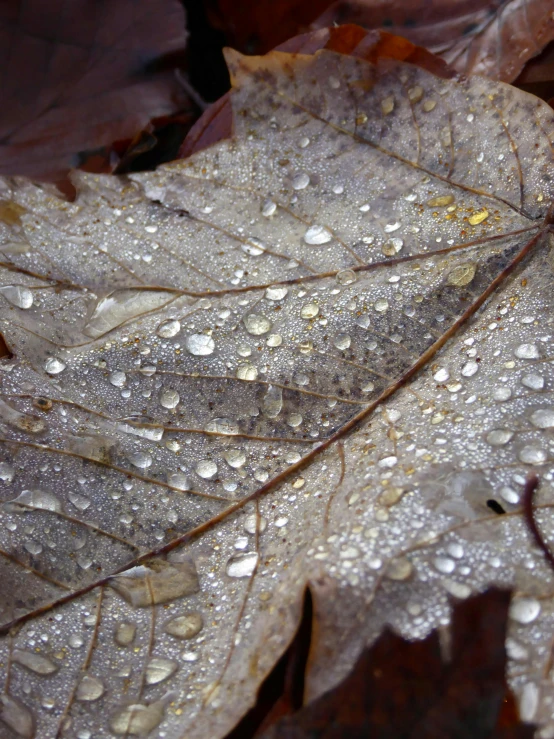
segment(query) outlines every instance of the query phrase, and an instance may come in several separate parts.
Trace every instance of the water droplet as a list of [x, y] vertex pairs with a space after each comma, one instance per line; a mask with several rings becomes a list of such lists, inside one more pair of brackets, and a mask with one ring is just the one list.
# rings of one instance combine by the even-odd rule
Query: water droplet
[[287, 296], [288, 292], [288, 288], [283, 286], [276, 285], [266, 288], [265, 297], [269, 300], [273, 301], [277, 301], [281, 300]]
[[275, 521], [275, 525], [277, 528], [281, 528], [285, 526], [286, 526], [289, 521], [289, 518], [285, 516], [280, 516], [282, 517], [278, 517]]
[[31, 554], [35, 556], [39, 555], [43, 551], [43, 547], [41, 543], [33, 539], [30, 539], [24, 543], [24, 548]]
[[115, 640], [118, 645], [123, 646], [128, 646], [134, 641], [136, 634], [137, 629], [135, 623], [126, 622], [122, 622], [117, 625], [115, 636]]
[[431, 199], [427, 201], [427, 205], [431, 207], [445, 207], [452, 204], [455, 199], [453, 195], [447, 195], [443, 196], [438, 196]]
[[166, 658], [158, 657], [154, 657], [148, 662], [145, 673], [145, 680], [147, 685], [153, 685], [158, 684], [166, 680], [170, 677], [177, 671], [178, 667], [177, 663], [174, 661]]
[[387, 311], [389, 307], [389, 303], [387, 299], [385, 298], [380, 298], [375, 301], [374, 308], [376, 312], [382, 313]]
[[69, 501], [79, 510], [83, 511], [87, 510], [91, 505], [91, 501], [86, 497], [76, 493], [70, 492], [69, 491], [68, 496]]
[[214, 418], [206, 424], [205, 431], [227, 435], [235, 435], [239, 433], [239, 428], [237, 423], [231, 419], [227, 418]]
[[266, 248], [265, 244], [260, 240], [254, 237], [249, 237], [248, 241], [241, 244], [241, 247], [244, 252], [252, 256], [258, 256], [265, 252]]
[[271, 200], [267, 200], [263, 203], [261, 212], [264, 217], [268, 217], [273, 216], [277, 209], [276, 203]]
[[45, 370], [48, 374], [55, 375], [60, 374], [66, 368], [66, 364], [61, 360], [55, 357], [51, 357], [46, 361], [44, 366]]
[[540, 359], [540, 354], [538, 346], [536, 344], [528, 343], [524, 343], [517, 347], [514, 353], [517, 358], [524, 359]]
[[170, 389], [163, 389], [160, 395], [160, 405], [167, 409], [171, 409], [175, 408], [178, 404], [180, 400], [180, 395], [176, 390]]
[[507, 486], [505, 486], [500, 489], [500, 495], [504, 500], [510, 504], [514, 505], [519, 503], [519, 496], [516, 491], [511, 488]]
[[409, 559], [402, 557], [397, 557], [390, 562], [386, 570], [385, 575], [390, 579], [400, 581], [407, 580], [411, 575], [413, 571], [413, 567]]
[[288, 416], [286, 423], [287, 422], [290, 427], [295, 428], [301, 425], [301, 424], [303, 420], [303, 416], [297, 413], [293, 413]]
[[322, 245], [331, 241], [333, 237], [332, 233], [325, 227], [321, 225], [313, 225], [307, 229], [304, 235], [304, 240], [307, 245]]
[[471, 377], [477, 373], [479, 366], [477, 362], [470, 360], [464, 366], [461, 371], [461, 374], [465, 377]]
[[244, 522], [244, 528], [247, 533], [251, 534], [262, 533], [266, 530], [267, 526], [267, 520], [263, 517], [259, 517], [254, 514], [247, 516]]
[[118, 290], [99, 300], [91, 317], [83, 330], [86, 335], [92, 338], [97, 338], [125, 322], [142, 314], [159, 308], [175, 298], [175, 294], [171, 292], [139, 289], [125, 289]]
[[499, 402], [503, 402], [509, 400], [512, 394], [511, 388], [501, 387], [493, 389], [493, 399]]
[[488, 433], [486, 437], [486, 441], [493, 446], [502, 446], [508, 443], [513, 437], [513, 432], [507, 429], [494, 429]]
[[167, 480], [168, 484], [180, 490], [184, 491], [189, 490], [189, 482], [187, 477], [184, 473], [180, 472], [176, 472], [168, 475]]
[[215, 342], [211, 337], [205, 334], [192, 334], [186, 338], [185, 343], [186, 348], [189, 353], [196, 356], [204, 356], [211, 355], [215, 349]]
[[533, 390], [539, 391], [543, 389], [545, 384], [544, 378], [538, 374], [531, 373], [524, 375], [521, 379], [521, 383], [526, 387]]
[[55, 512], [61, 512], [62, 508], [61, 503], [57, 497], [50, 493], [37, 490], [24, 490], [18, 497], [4, 504], [4, 508], [14, 513], [21, 513], [30, 508]]
[[262, 407], [263, 412], [266, 417], [272, 419], [277, 417], [280, 413], [283, 406], [282, 393], [282, 389], [277, 386], [269, 385], [266, 393], [263, 398]]
[[292, 182], [292, 186], [294, 190], [300, 190], [304, 189], [309, 185], [310, 181], [310, 177], [305, 173], [299, 173], [293, 177]]
[[548, 408], [546, 409], [541, 409], [533, 412], [530, 418], [532, 424], [538, 428], [545, 429], [554, 427], [554, 408]]
[[485, 209], [477, 212], [473, 214], [468, 217], [468, 221], [470, 225], [477, 225], [485, 221], [489, 216], [489, 212]]
[[384, 256], [394, 256], [402, 249], [404, 241], [400, 238], [393, 238], [384, 243], [381, 249]]
[[434, 380], [441, 383], [446, 382], [449, 378], [450, 376], [448, 370], [445, 368], [439, 368], [441, 369], [437, 370], [433, 376]]
[[0, 722], [2, 722], [18, 736], [24, 739], [33, 739], [35, 736], [35, 720], [33, 715], [29, 709], [20, 701], [6, 694], [0, 694]]
[[134, 466], [140, 469], [145, 469], [149, 468], [152, 464], [153, 460], [150, 454], [143, 452], [139, 451], [129, 455], [128, 458], [129, 462]]
[[447, 281], [449, 284], [460, 287], [465, 286], [471, 283], [475, 276], [476, 270], [476, 265], [472, 263], [465, 263], [457, 266], [448, 274]]
[[0, 292], [6, 299], [11, 304], [21, 309], [29, 309], [33, 304], [33, 293], [28, 288], [15, 285], [11, 285], [0, 288]]
[[241, 578], [251, 576], [255, 570], [258, 562], [258, 554], [255, 552], [251, 552], [247, 553], [239, 554], [233, 556], [227, 561], [226, 572], [230, 577]]
[[344, 191], [344, 186], [341, 184], [334, 184], [332, 188], [333, 193], [339, 195], [343, 193]]
[[172, 619], [166, 623], [164, 628], [166, 633], [177, 638], [186, 640], [194, 638], [200, 632], [203, 627], [203, 620], [201, 615], [198, 611], [194, 611]]
[[126, 373], [118, 370], [111, 373], [109, 377], [109, 381], [113, 386], [121, 388], [126, 384]]
[[347, 350], [351, 345], [351, 337], [347, 334], [342, 333], [338, 335], [334, 340], [335, 347], [341, 351]]
[[165, 705], [163, 700], [148, 705], [142, 704], [132, 704], [120, 710], [113, 715], [110, 720], [110, 728], [115, 734], [124, 735], [134, 735], [132, 736], [146, 735], [158, 726], [163, 718]]
[[440, 572], [445, 574], [449, 574], [453, 572], [456, 566], [454, 560], [446, 557], [436, 557], [433, 563], [436, 569]]
[[546, 452], [540, 448], [529, 445], [523, 447], [519, 452], [518, 457], [521, 462], [528, 464], [541, 464], [545, 462], [547, 458]]
[[275, 348], [282, 345], [283, 341], [282, 335], [278, 334], [272, 334], [267, 337], [266, 343], [268, 347]]
[[244, 317], [243, 322], [248, 333], [255, 336], [262, 335], [268, 332], [271, 328], [271, 322], [265, 316], [258, 314], [249, 314]]
[[199, 590], [199, 583], [196, 568], [192, 560], [172, 563], [160, 559], [151, 561], [148, 566], [141, 565], [129, 569], [122, 573], [111, 578], [108, 584], [117, 592], [131, 605], [135, 607], [146, 607], [155, 604], [160, 604], [195, 593]]
[[401, 226], [400, 222], [392, 222], [394, 223], [386, 224], [384, 227], [384, 232], [387, 233], [392, 233], [398, 230]]
[[223, 453], [224, 460], [233, 468], [240, 468], [245, 464], [246, 460], [246, 455], [242, 450], [238, 449], [231, 449]]
[[162, 323], [158, 326], [157, 333], [160, 337], [165, 338], [171, 338], [177, 335], [181, 329], [180, 321], [176, 320], [169, 320]]
[[519, 717], [522, 723], [531, 723], [535, 717], [539, 704], [539, 699], [540, 695], [538, 686], [534, 683], [528, 682], [524, 685], [519, 702]]
[[395, 101], [393, 96], [388, 96], [381, 101], [381, 109], [384, 115], [390, 114], [394, 109], [395, 105]]
[[198, 475], [204, 479], [213, 479], [217, 475], [218, 469], [216, 463], [211, 460], [205, 459], [198, 462], [195, 467], [195, 471]]
[[319, 313], [319, 306], [315, 303], [311, 302], [302, 306], [300, 314], [302, 318], [308, 320], [316, 317]]
[[12, 465], [6, 462], [0, 462], [0, 480], [7, 482], [12, 482], [15, 476], [15, 470]]
[[76, 700], [87, 702], [98, 700], [104, 694], [105, 690], [104, 686], [101, 680], [92, 676], [85, 675], [80, 682], [77, 688], [75, 696]]
[[424, 92], [422, 86], [416, 85], [408, 90], [408, 94], [409, 100], [413, 103], [419, 102], [423, 98]]
[[541, 611], [541, 605], [539, 601], [533, 598], [514, 598], [511, 603], [509, 611], [510, 618], [521, 624], [528, 624], [534, 621], [539, 615]]
[[342, 285], [349, 285], [355, 283], [357, 279], [357, 276], [355, 272], [349, 269], [345, 269], [338, 272], [335, 278], [337, 282]]
[[12, 660], [17, 663], [25, 667], [29, 670], [39, 675], [51, 675], [58, 671], [59, 667], [56, 665], [49, 659], [39, 654], [18, 649], [14, 649], [12, 655]]

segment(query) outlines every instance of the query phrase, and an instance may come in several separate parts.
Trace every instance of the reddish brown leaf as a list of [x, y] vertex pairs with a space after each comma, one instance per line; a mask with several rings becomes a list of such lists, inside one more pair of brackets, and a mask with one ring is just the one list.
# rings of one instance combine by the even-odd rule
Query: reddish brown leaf
[[262, 735], [264, 739], [391, 739], [410, 738], [425, 739], [482, 739], [496, 737], [524, 739], [533, 736], [534, 726], [519, 723], [512, 696], [505, 682], [506, 652], [504, 647], [510, 592], [492, 589], [455, 606], [450, 634], [440, 635], [436, 630], [421, 642], [408, 642], [389, 631], [385, 632], [373, 646], [365, 650], [352, 672], [339, 686], [291, 716], [282, 719]]
[[171, 113], [187, 99], [172, 71], [178, 56], [183, 51], [186, 37], [183, 10], [178, 0], [159, 0], [147, 3], [137, 3], [132, 0], [76, 0], [70, 2], [15, 1], [0, 5], [0, 59], [2, 99], [0, 118], [0, 172], [52, 179], [60, 177], [69, 168], [78, 166], [88, 152], [118, 140], [132, 137], [154, 117]]
[[482, 74], [494, 79], [512, 81], [518, 76], [527, 61], [539, 53], [554, 36], [554, 21], [552, 15], [552, 3], [547, 0], [494, 0], [484, 3], [480, 0], [451, 0], [444, 2], [425, 0], [403, 0], [399, 2], [388, 0], [337, 0], [312, 26], [316, 29], [339, 23], [356, 23], [368, 28], [385, 28], [392, 33], [407, 37], [414, 43], [440, 55], [459, 72]]

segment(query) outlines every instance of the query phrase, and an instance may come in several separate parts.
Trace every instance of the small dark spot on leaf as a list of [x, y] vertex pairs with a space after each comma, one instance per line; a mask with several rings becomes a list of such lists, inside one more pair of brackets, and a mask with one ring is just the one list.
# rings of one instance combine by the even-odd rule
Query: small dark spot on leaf
[[487, 506], [494, 512], [500, 515], [505, 514], [505, 510], [503, 508], [497, 501], [493, 499], [489, 499], [488, 501], [487, 499]]

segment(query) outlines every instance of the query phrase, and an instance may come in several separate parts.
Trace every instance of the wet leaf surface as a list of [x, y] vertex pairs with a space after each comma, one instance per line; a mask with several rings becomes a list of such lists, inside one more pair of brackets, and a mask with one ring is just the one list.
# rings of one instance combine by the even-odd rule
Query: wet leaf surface
[[553, 113], [545, 103], [514, 88], [480, 78], [449, 79], [402, 60], [356, 58], [325, 49], [313, 54], [273, 53], [261, 59], [230, 54], [234, 136], [156, 172], [119, 177], [75, 175], [78, 198], [71, 204], [35, 184], [2, 180], [0, 215], [0, 330], [13, 356], [1, 359], [0, 461], [3, 697], [0, 718], [9, 737], [155, 736], [200, 738], [225, 736], [253, 704], [260, 684], [293, 638], [307, 583], [313, 596], [315, 630], [306, 682], [306, 699], [313, 700], [339, 683], [387, 623], [403, 636], [419, 640], [450, 619], [450, 595], [463, 599], [496, 583], [513, 588], [508, 641], [508, 676], [524, 719], [541, 724], [544, 739], [552, 732], [551, 648], [553, 575], [526, 526], [520, 501], [529, 469], [539, 473], [534, 515], [546, 541], [552, 538], [552, 258], [550, 245]]

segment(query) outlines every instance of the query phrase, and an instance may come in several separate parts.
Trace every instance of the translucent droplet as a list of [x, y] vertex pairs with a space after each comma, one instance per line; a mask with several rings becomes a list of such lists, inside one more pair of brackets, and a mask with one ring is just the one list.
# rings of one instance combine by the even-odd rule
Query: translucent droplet
[[6, 462], [0, 462], [0, 480], [7, 482], [12, 482], [14, 478], [15, 474], [15, 470], [12, 465]]
[[282, 517], [278, 517], [275, 521], [275, 525], [277, 528], [281, 528], [285, 526], [286, 526], [289, 521], [289, 518], [285, 516], [280, 516]]
[[276, 203], [271, 200], [267, 200], [263, 203], [261, 212], [264, 217], [268, 217], [273, 216], [277, 209]]
[[414, 103], [419, 102], [423, 98], [424, 92], [422, 86], [416, 85], [408, 90], [408, 96], [411, 102]]
[[487, 434], [486, 438], [487, 442], [493, 446], [502, 446], [508, 443], [513, 437], [513, 432], [507, 429], [494, 429]]
[[51, 675], [58, 671], [59, 667], [49, 659], [39, 654], [19, 649], [14, 649], [12, 655], [12, 660], [18, 664], [39, 675]]
[[244, 252], [252, 256], [258, 256], [265, 252], [266, 248], [264, 243], [260, 240], [254, 237], [250, 237], [247, 242], [241, 244], [241, 247]]
[[538, 428], [545, 429], [554, 427], [554, 409], [552, 408], [538, 410], [532, 413], [530, 419], [532, 424]]
[[398, 230], [401, 226], [400, 222], [397, 221], [392, 223], [384, 225], [384, 232], [387, 233], [392, 233]]
[[172, 409], [176, 407], [179, 403], [180, 399], [180, 395], [176, 390], [170, 389], [164, 389], [160, 394], [160, 405], [167, 409]]
[[177, 335], [181, 329], [180, 321], [176, 320], [169, 320], [164, 322], [158, 326], [157, 333], [160, 337], [165, 338], [171, 338]]
[[397, 557], [390, 562], [386, 570], [385, 575], [390, 579], [400, 581], [407, 580], [411, 575], [413, 571], [413, 567], [409, 559], [402, 557]]
[[478, 363], [470, 359], [462, 368], [461, 373], [464, 377], [470, 377], [476, 374], [479, 368]]
[[176, 472], [168, 475], [167, 480], [168, 484], [180, 490], [186, 491], [190, 489], [189, 482], [187, 476], [182, 472]]
[[164, 701], [158, 701], [149, 705], [143, 704], [132, 704], [120, 710], [113, 715], [110, 720], [110, 728], [115, 734], [122, 735], [134, 735], [132, 736], [146, 735], [158, 726], [161, 722], [164, 716], [164, 710], [165, 706]]
[[475, 276], [476, 270], [476, 265], [472, 263], [464, 263], [454, 268], [448, 275], [447, 280], [449, 284], [460, 287], [465, 286], [471, 283]]
[[288, 292], [288, 288], [283, 286], [276, 285], [268, 287], [265, 292], [265, 297], [269, 300], [273, 301], [277, 301], [281, 300], [287, 296]]
[[122, 371], [113, 371], [109, 377], [109, 381], [113, 386], [121, 388], [126, 384], [126, 373]]
[[211, 337], [205, 334], [192, 334], [186, 338], [185, 343], [186, 348], [189, 353], [196, 356], [204, 356], [211, 355], [215, 349], [215, 342]]
[[24, 490], [18, 497], [4, 504], [4, 508], [14, 513], [23, 513], [28, 508], [58, 512], [62, 512], [61, 502], [57, 497], [50, 493], [38, 490]]
[[257, 314], [249, 314], [244, 317], [243, 322], [248, 333], [256, 336], [266, 334], [271, 328], [271, 322], [265, 316]]
[[526, 387], [533, 390], [538, 391], [542, 390], [545, 384], [544, 377], [538, 374], [531, 373], [524, 375], [521, 379], [521, 383]]
[[91, 501], [87, 498], [77, 493], [70, 492], [68, 495], [69, 500], [78, 510], [83, 511], [87, 510], [91, 506]]
[[225, 435], [235, 435], [239, 433], [239, 428], [237, 423], [231, 419], [227, 418], [215, 418], [208, 422], [205, 428], [206, 431]]
[[541, 605], [539, 601], [533, 598], [514, 598], [511, 603], [509, 611], [510, 618], [521, 624], [528, 624], [534, 621], [539, 615], [541, 611]]
[[334, 340], [335, 347], [341, 351], [347, 350], [351, 345], [351, 337], [347, 334], [339, 334]]
[[336, 275], [336, 280], [339, 284], [344, 285], [349, 285], [356, 282], [357, 278], [356, 273], [349, 269], [339, 271]]
[[322, 245], [330, 242], [333, 237], [332, 233], [325, 227], [321, 225], [313, 225], [307, 229], [303, 237], [306, 244], [311, 245]]
[[445, 574], [449, 574], [453, 572], [456, 566], [454, 560], [446, 557], [436, 557], [433, 562], [436, 569], [440, 572]]
[[28, 552], [34, 556], [41, 554], [43, 550], [43, 545], [39, 542], [33, 539], [30, 539], [24, 543], [24, 547]]
[[532, 343], [524, 343], [517, 347], [514, 353], [517, 358], [524, 359], [540, 359], [540, 354], [539, 349], [537, 345]]
[[200, 632], [203, 627], [203, 620], [201, 615], [198, 611], [194, 611], [172, 619], [166, 623], [164, 628], [166, 633], [177, 638], [186, 640], [194, 638]]
[[4, 693], [0, 695], [0, 721], [15, 733], [19, 737], [26, 739], [33, 739], [35, 736], [35, 720], [33, 715], [29, 709], [20, 701]]
[[288, 425], [293, 428], [296, 428], [302, 424], [303, 418], [301, 414], [295, 413], [293, 413], [288, 416], [287, 421], [287, 425]]
[[213, 479], [217, 475], [218, 469], [216, 463], [211, 460], [204, 459], [198, 462], [195, 467], [195, 471], [198, 475], [204, 479]]
[[66, 364], [61, 360], [55, 357], [51, 357], [46, 361], [44, 366], [45, 370], [48, 374], [55, 375], [59, 374], [66, 369]]
[[272, 334], [267, 337], [266, 343], [268, 347], [275, 348], [281, 346], [283, 342], [283, 337], [279, 334]]
[[166, 680], [174, 674], [177, 670], [178, 666], [176, 662], [167, 658], [157, 657], [152, 657], [147, 665], [145, 673], [145, 680], [147, 685], [153, 685], [158, 684]]
[[304, 189], [309, 185], [310, 181], [310, 177], [305, 173], [299, 173], [293, 177], [292, 182], [292, 186], [294, 190], [300, 190]]
[[246, 460], [246, 455], [242, 450], [238, 449], [231, 449], [223, 453], [224, 460], [233, 468], [240, 468], [245, 464]]
[[171, 563], [161, 559], [150, 561], [148, 566], [141, 565], [129, 569], [122, 573], [111, 578], [108, 584], [117, 592], [131, 605], [135, 607], [144, 607], [163, 603], [195, 593], [199, 590], [199, 583], [196, 568], [192, 560]]
[[83, 330], [86, 335], [93, 338], [97, 338], [125, 322], [144, 313], [152, 311], [163, 306], [176, 297], [173, 292], [137, 289], [118, 290], [99, 300], [93, 314]]
[[534, 683], [528, 682], [524, 685], [519, 702], [519, 717], [522, 723], [531, 723], [535, 717], [539, 704], [540, 695], [538, 686]]
[[145, 469], [149, 468], [152, 464], [153, 460], [150, 454], [143, 452], [139, 451], [129, 455], [128, 458], [129, 462], [134, 466], [140, 469]]
[[75, 696], [76, 700], [86, 702], [98, 700], [104, 694], [105, 690], [104, 686], [101, 680], [92, 676], [85, 675], [81, 680], [77, 688]]
[[266, 530], [267, 526], [267, 519], [261, 516], [259, 517], [254, 514], [247, 516], [244, 522], [244, 528], [247, 533], [251, 534], [262, 533]]
[[547, 455], [545, 451], [541, 448], [530, 445], [523, 447], [519, 452], [518, 457], [521, 462], [528, 464], [540, 464], [544, 463], [547, 459]]
[[29, 309], [33, 304], [33, 293], [28, 288], [15, 285], [11, 285], [0, 288], [0, 292], [6, 299], [11, 304], [21, 309]]
[[502, 387], [497, 388], [493, 389], [493, 399], [498, 402], [502, 402], [506, 401], [510, 399], [512, 393], [510, 388]]
[[264, 396], [262, 404], [262, 409], [265, 416], [272, 419], [277, 417], [280, 413], [283, 406], [282, 393], [282, 389], [277, 386], [269, 385], [266, 393]]
[[452, 204], [455, 199], [453, 195], [447, 195], [443, 196], [438, 196], [431, 199], [427, 201], [427, 205], [431, 207], [445, 207]]
[[468, 221], [470, 225], [477, 225], [485, 221], [489, 216], [489, 212], [485, 209], [477, 212], [473, 214], [468, 217]]
[[394, 109], [395, 105], [395, 101], [393, 96], [388, 96], [381, 101], [381, 109], [384, 115], [390, 114]]
[[239, 554], [233, 556], [227, 561], [226, 572], [230, 577], [239, 578], [248, 577], [252, 575], [256, 568], [258, 561], [258, 554], [255, 552], [251, 552], [247, 553]]
[[387, 311], [389, 307], [389, 303], [387, 299], [385, 298], [380, 298], [375, 301], [374, 308], [377, 312], [382, 313]]
[[311, 302], [302, 306], [300, 314], [302, 318], [308, 320], [316, 317], [319, 313], [319, 306], [315, 303]]
[[434, 380], [441, 383], [446, 382], [449, 378], [450, 376], [448, 370], [445, 368], [439, 368], [441, 369], [437, 370], [433, 376]]
[[118, 645], [123, 646], [128, 646], [133, 643], [135, 638], [137, 629], [135, 623], [126, 622], [122, 622], [117, 625], [115, 635], [115, 640]]
[[344, 191], [344, 186], [341, 184], [334, 184], [332, 188], [333, 193], [339, 195], [343, 193]]

